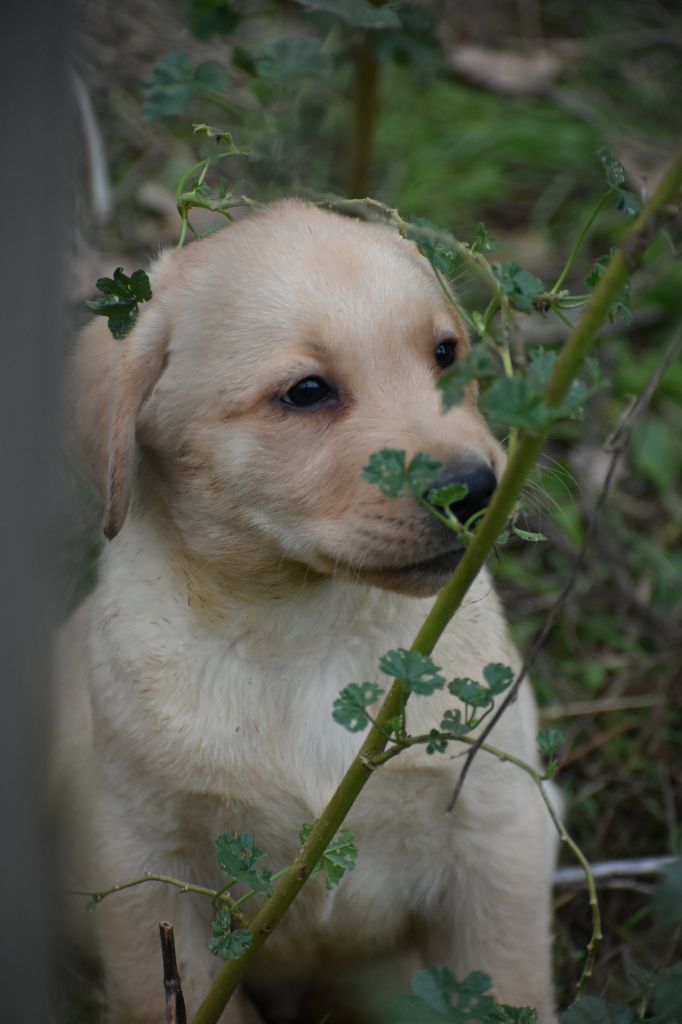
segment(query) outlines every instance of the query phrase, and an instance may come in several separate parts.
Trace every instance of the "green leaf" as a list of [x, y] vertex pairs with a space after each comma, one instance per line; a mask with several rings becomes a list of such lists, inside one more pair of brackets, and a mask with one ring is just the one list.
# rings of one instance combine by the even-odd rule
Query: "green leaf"
[[514, 262], [506, 261], [492, 266], [492, 270], [499, 283], [502, 290], [509, 298], [512, 304], [518, 309], [525, 312], [531, 312], [533, 308], [533, 302], [538, 295], [546, 291], [544, 283], [538, 278]]
[[557, 418], [558, 412], [550, 409], [544, 400], [542, 389], [527, 377], [517, 375], [511, 378], [501, 377], [495, 380], [481, 399], [481, 407], [486, 415], [497, 423], [530, 431], [540, 430]]
[[436, 480], [442, 469], [442, 464], [426, 453], [417, 453], [406, 467], [406, 453], [400, 450], [384, 449], [371, 455], [368, 463], [363, 469], [362, 474], [365, 480], [378, 486], [382, 494], [391, 498], [398, 498], [407, 491], [420, 497], [428, 488], [429, 484]]
[[439, 733], [438, 730], [432, 729], [429, 734], [429, 740], [426, 747], [426, 753], [431, 755], [435, 753], [443, 753], [447, 748], [448, 744], [448, 740]]
[[[358, 852], [352, 831], [348, 829], [341, 829], [337, 835], [328, 846], [320, 860], [312, 871], [310, 878], [323, 872], [327, 889], [331, 890], [337, 886], [346, 872], [355, 869]], [[310, 824], [304, 824], [300, 832], [300, 839], [302, 843], [306, 842], [312, 833], [314, 826]]]
[[354, 27], [371, 30], [378, 29], [399, 29], [401, 24], [398, 14], [389, 6], [375, 7], [366, 0], [296, 0], [297, 3], [311, 11], [332, 15], [338, 17], [346, 23]]
[[682, 451], [679, 444], [679, 435], [673, 436], [673, 427], [662, 418], [654, 415], [649, 415], [638, 424], [633, 433], [631, 447], [633, 462], [637, 469], [653, 482], [660, 493], [665, 494], [675, 490], [682, 461]]
[[272, 894], [271, 873], [268, 869], [257, 870], [256, 865], [264, 853], [256, 846], [254, 836], [248, 832], [242, 834], [225, 831], [215, 838], [214, 845], [219, 867], [226, 877], [244, 885], [258, 893], [268, 895]]
[[553, 757], [558, 751], [563, 741], [563, 735], [561, 731], [555, 728], [545, 727], [538, 733], [537, 738], [538, 749], [543, 756], [548, 757]]
[[652, 903], [654, 916], [658, 925], [663, 928], [672, 928], [682, 925], [682, 858], [667, 866], [662, 879], [653, 896]]
[[244, 952], [249, 949], [252, 943], [252, 936], [250, 932], [245, 930], [231, 930], [231, 915], [228, 910], [219, 911], [212, 925], [212, 939], [208, 941], [206, 945], [209, 951], [213, 954], [227, 960], [235, 960], [240, 958]]
[[145, 270], [139, 269], [131, 275], [129, 280], [130, 286], [130, 290], [132, 294], [138, 302], [150, 301], [152, 294], [150, 282]]
[[632, 1010], [623, 1005], [609, 1004], [596, 997], [584, 997], [572, 1004], [567, 1010], [560, 1014], [560, 1024], [635, 1024], [635, 1018]]
[[408, 465], [406, 472], [407, 483], [409, 488], [415, 496], [421, 496], [438, 477], [443, 469], [442, 464], [430, 455], [420, 452], [415, 455]]
[[431, 695], [436, 689], [442, 689], [444, 682], [438, 668], [429, 656], [424, 655], [419, 652], [402, 649], [392, 650], [383, 655], [379, 664], [381, 671], [386, 675], [401, 679], [407, 690], [422, 695]]
[[265, 49], [261, 57], [256, 60], [255, 65], [256, 74], [267, 83], [285, 84], [297, 81], [303, 78], [328, 78], [332, 73], [333, 67], [330, 58], [321, 50], [319, 41], [300, 36], [289, 36], [271, 43]]
[[442, 402], [445, 409], [451, 408], [461, 403], [465, 396], [466, 390], [470, 383], [475, 380], [493, 379], [502, 373], [501, 363], [497, 362], [489, 349], [483, 346], [477, 346], [472, 349], [463, 360], [456, 363], [438, 378], [437, 387], [442, 391]]
[[397, 1024], [467, 1024], [533, 1024], [538, 1019], [535, 1011], [529, 1008], [513, 1008], [498, 1004], [490, 993], [491, 982], [488, 976], [479, 972], [474, 972], [459, 982], [447, 967], [435, 967], [415, 975], [412, 982], [412, 995], [401, 997], [394, 1001], [392, 1019]]
[[488, 686], [490, 693], [495, 696], [505, 691], [513, 683], [515, 676], [511, 667], [502, 663], [488, 663], [483, 669], [483, 676]]
[[475, 726], [464, 721], [460, 709], [455, 709], [446, 711], [440, 724], [441, 731], [449, 734], [456, 738], [467, 735]]
[[[446, 276], [450, 275], [456, 263], [455, 254], [442, 242], [435, 238], [424, 237], [419, 231], [412, 231], [408, 228], [403, 233], [404, 237], [415, 242], [419, 251], [431, 264], [436, 271]], [[411, 223], [416, 228], [422, 228], [436, 235], [440, 233], [440, 229], [429, 221], [419, 217], [413, 217]]]
[[637, 214], [641, 208], [641, 202], [638, 197], [631, 192], [623, 188], [626, 180], [626, 175], [623, 166], [617, 159], [605, 146], [596, 152], [604, 168], [607, 182], [610, 188], [614, 190], [618, 196], [617, 209], [629, 216]]
[[360, 684], [352, 683], [346, 686], [340, 693], [333, 706], [333, 717], [335, 721], [351, 732], [362, 731], [369, 723], [369, 719], [366, 713], [365, 709], [376, 702], [384, 692], [379, 686], [370, 682]]
[[[627, 327], [632, 321], [633, 317], [629, 306], [630, 300], [630, 284], [626, 283], [616, 297], [609, 310], [608, 315], [610, 322], [614, 323], [618, 316]], [[595, 262], [585, 281], [589, 288], [593, 288], [597, 285], [603, 276], [616, 250], [612, 248], [609, 253], [598, 258]]]
[[662, 976], [655, 983], [652, 994], [652, 1008], [656, 1018], [656, 1024], [679, 1024], [682, 1019], [682, 964], [675, 964], [666, 970]]
[[390, 498], [396, 498], [401, 495], [406, 484], [405, 452], [391, 449], [384, 449], [372, 454], [367, 465], [362, 469], [362, 477], [369, 482], [378, 486], [381, 493]]
[[497, 244], [496, 240], [489, 236], [484, 224], [479, 222], [475, 230], [474, 241], [476, 248], [483, 252], [491, 253], [497, 251]]
[[149, 121], [184, 114], [191, 102], [196, 96], [210, 92], [222, 92], [229, 83], [228, 76], [220, 66], [214, 62], [208, 62], [198, 65], [193, 64], [186, 52], [173, 52], [168, 54], [157, 64], [152, 73], [142, 84], [144, 115]]
[[603, 165], [607, 182], [609, 187], [617, 191], [624, 185], [626, 178], [625, 171], [622, 165], [612, 153], [606, 147], [602, 147], [597, 152], [597, 156]]
[[118, 340], [125, 338], [131, 331], [137, 319], [140, 303], [151, 299], [152, 293], [149, 279], [144, 270], [137, 270], [129, 277], [124, 272], [121, 266], [114, 271], [112, 278], [99, 278], [95, 285], [104, 294], [94, 300], [88, 300], [85, 304], [90, 311], [97, 315], [102, 315], [108, 317], [108, 327], [114, 338]]
[[537, 532], [532, 532], [521, 529], [515, 526], [512, 526], [512, 532], [520, 538], [528, 542], [540, 542], [548, 540], [543, 533]]
[[242, 15], [233, 9], [228, 0], [189, 0], [188, 7], [188, 14], [191, 31], [196, 38], [205, 39], [217, 34], [228, 35], [235, 29], [242, 19]]
[[456, 678], [448, 683], [448, 689], [451, 694], [473, 708], [480, 708], [492, 706], [493, 701], [488, 690], [479, 683], [469, 678], [465, 677], [463, 678]]
[[453, 505], [462, 500], [468, 493], [468, 488], [466, 484], [455, 483], [439, 488], [429, 489], [427, 498], [430, 503], [447, 510]]

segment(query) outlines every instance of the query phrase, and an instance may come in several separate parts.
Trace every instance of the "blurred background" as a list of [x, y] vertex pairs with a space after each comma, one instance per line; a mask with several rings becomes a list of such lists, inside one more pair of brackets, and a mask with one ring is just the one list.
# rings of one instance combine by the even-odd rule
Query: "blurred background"
[[[364, 0], [275, 2], [248, 0], [76, 0], [71, 85], [75, 109], [74, 225], [68, 288], [74, 328], [87, 317], [83, 303], [95, 294], [94, 280], [121, 265], [130, 273], [163, 246], [176, 243], [180, 227], [175, 194], [178, 182], [197, 161], [215, 151], [215, 141], [193, 134], [192, 123], [204, 122], [230, 132], [249, 157], [231, 156], [208, 171], [207, 185], [264, 201], [284, 195], [374, 196], [409, 217], [423, 217], [469, 242], [481, 220], [499, 245], [491, 259], [514, 260], [551, 286], [606, 187], [596, 151], [606, 145], [625, 166], [631, 191], [646, 199], [682, 134], [682, 6], [672, 0], [540, 0], [367, 4]], [[682, 845], [682, 361], [669, 367], [619, 466], [611, 498], [598, 520], [585, 568], [577, 565], [579, 546], [609, 463], [604, 444], [682, 326], [682, 277], [673, 225], [660, 234], [631, 283], [631, 320], [605, 324], [596, 355], [608, 386], [591, 399], [585, 419], [559, 426], [525, 495], [519, 525], [546, 534], [547, 543], [511, 543], [500, 551], [493, 567], [520, 647], [526, 649], [571, 573], [578, 571], [576, 587], [532, 671], [545, 722], [565, 733], [559, 759], [568, 826], [591, 861], [679, 855]], [[650, 899], [661, 876], [631, 868], [600, 882], [605, 934], [590, 991], [614, 1001], [634, 997], [647, 972], [669, 966], [681, 957], [682, 881], [669, 878], [658, 914]], [[591, 924], [584, 885], [556, 886], [556, 966], [561, 1006], [571, 1002]], [[65, 615], [92, 583], [99, 540], [98, 507], [84, 482], [68, 473], [77, 509], [63, 573]], [[604, 206], [566, 283], [580, 295], [593, 262], [621, 240], [629, 219], [611, 203]], [[555, 315], [517, 314], [515, 355], [537, 346], [559, 347], [568, 329]], [[482, 311], [487, 297], [464, 267], [454, 283], [467, 309]], [[209, 231], [219, 217], [199, 209], [189, 218], [197, 232]], [[97, 1020], [95, 1009], [79, 1011], [73, 998], [63, 1020]]]

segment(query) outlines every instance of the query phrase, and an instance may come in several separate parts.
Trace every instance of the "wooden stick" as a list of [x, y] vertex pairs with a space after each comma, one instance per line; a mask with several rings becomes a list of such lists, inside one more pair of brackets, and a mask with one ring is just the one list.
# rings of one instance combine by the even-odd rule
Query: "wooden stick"
[[187, 1018], [185, 1005], [181, 987], [181, 981], [177, 968], [173, 927], [169, 922], [160, 922], [159, 926], [163, 963], [166, 1012], [165, 1016], [166, 1024], [187, 1024]]

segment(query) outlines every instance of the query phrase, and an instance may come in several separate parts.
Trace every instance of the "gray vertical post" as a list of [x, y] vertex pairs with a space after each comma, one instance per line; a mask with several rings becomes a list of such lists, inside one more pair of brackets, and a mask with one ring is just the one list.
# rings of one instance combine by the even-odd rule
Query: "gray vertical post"
[[0, 482], [0, 872], [0, 1017], [2, 1021], [29, 1024], [48, 1020], [49, 953], [52, 911], [51, 858], [42, 805], [48, 698], [50, 629], [56, 618], [54, 576], [57, 523], [56, 479], [59, 387], [65, 332], [63, 274], [67, 245], [67, 166], [71, 120], [67, 73], [67, 0], [4, 0], [0, 8]]

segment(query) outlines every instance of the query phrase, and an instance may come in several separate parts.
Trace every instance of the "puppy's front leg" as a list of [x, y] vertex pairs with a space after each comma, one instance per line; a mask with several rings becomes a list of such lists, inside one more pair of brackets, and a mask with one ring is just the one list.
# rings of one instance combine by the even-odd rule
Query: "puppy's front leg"
[[492, 830], [469, 829], [456, 821], [452, 823], [457, 833], [456, 859], [451, 890], [443, 901], [440, 913], [433, 917], [423, 946], [425, 966], [449, 965], [459, 980], [472, 971], [483, 971], [492, 978], [495, 995], [499, 1001], [514, 1006], [531, 1006], [538, 1011], [539, 1024], [556, 1024], [551, 977], [551, 882], [554, 866], [555, 839], [550, 819], [532, 791], [522, 816], [502, 823], [497, 819]]

